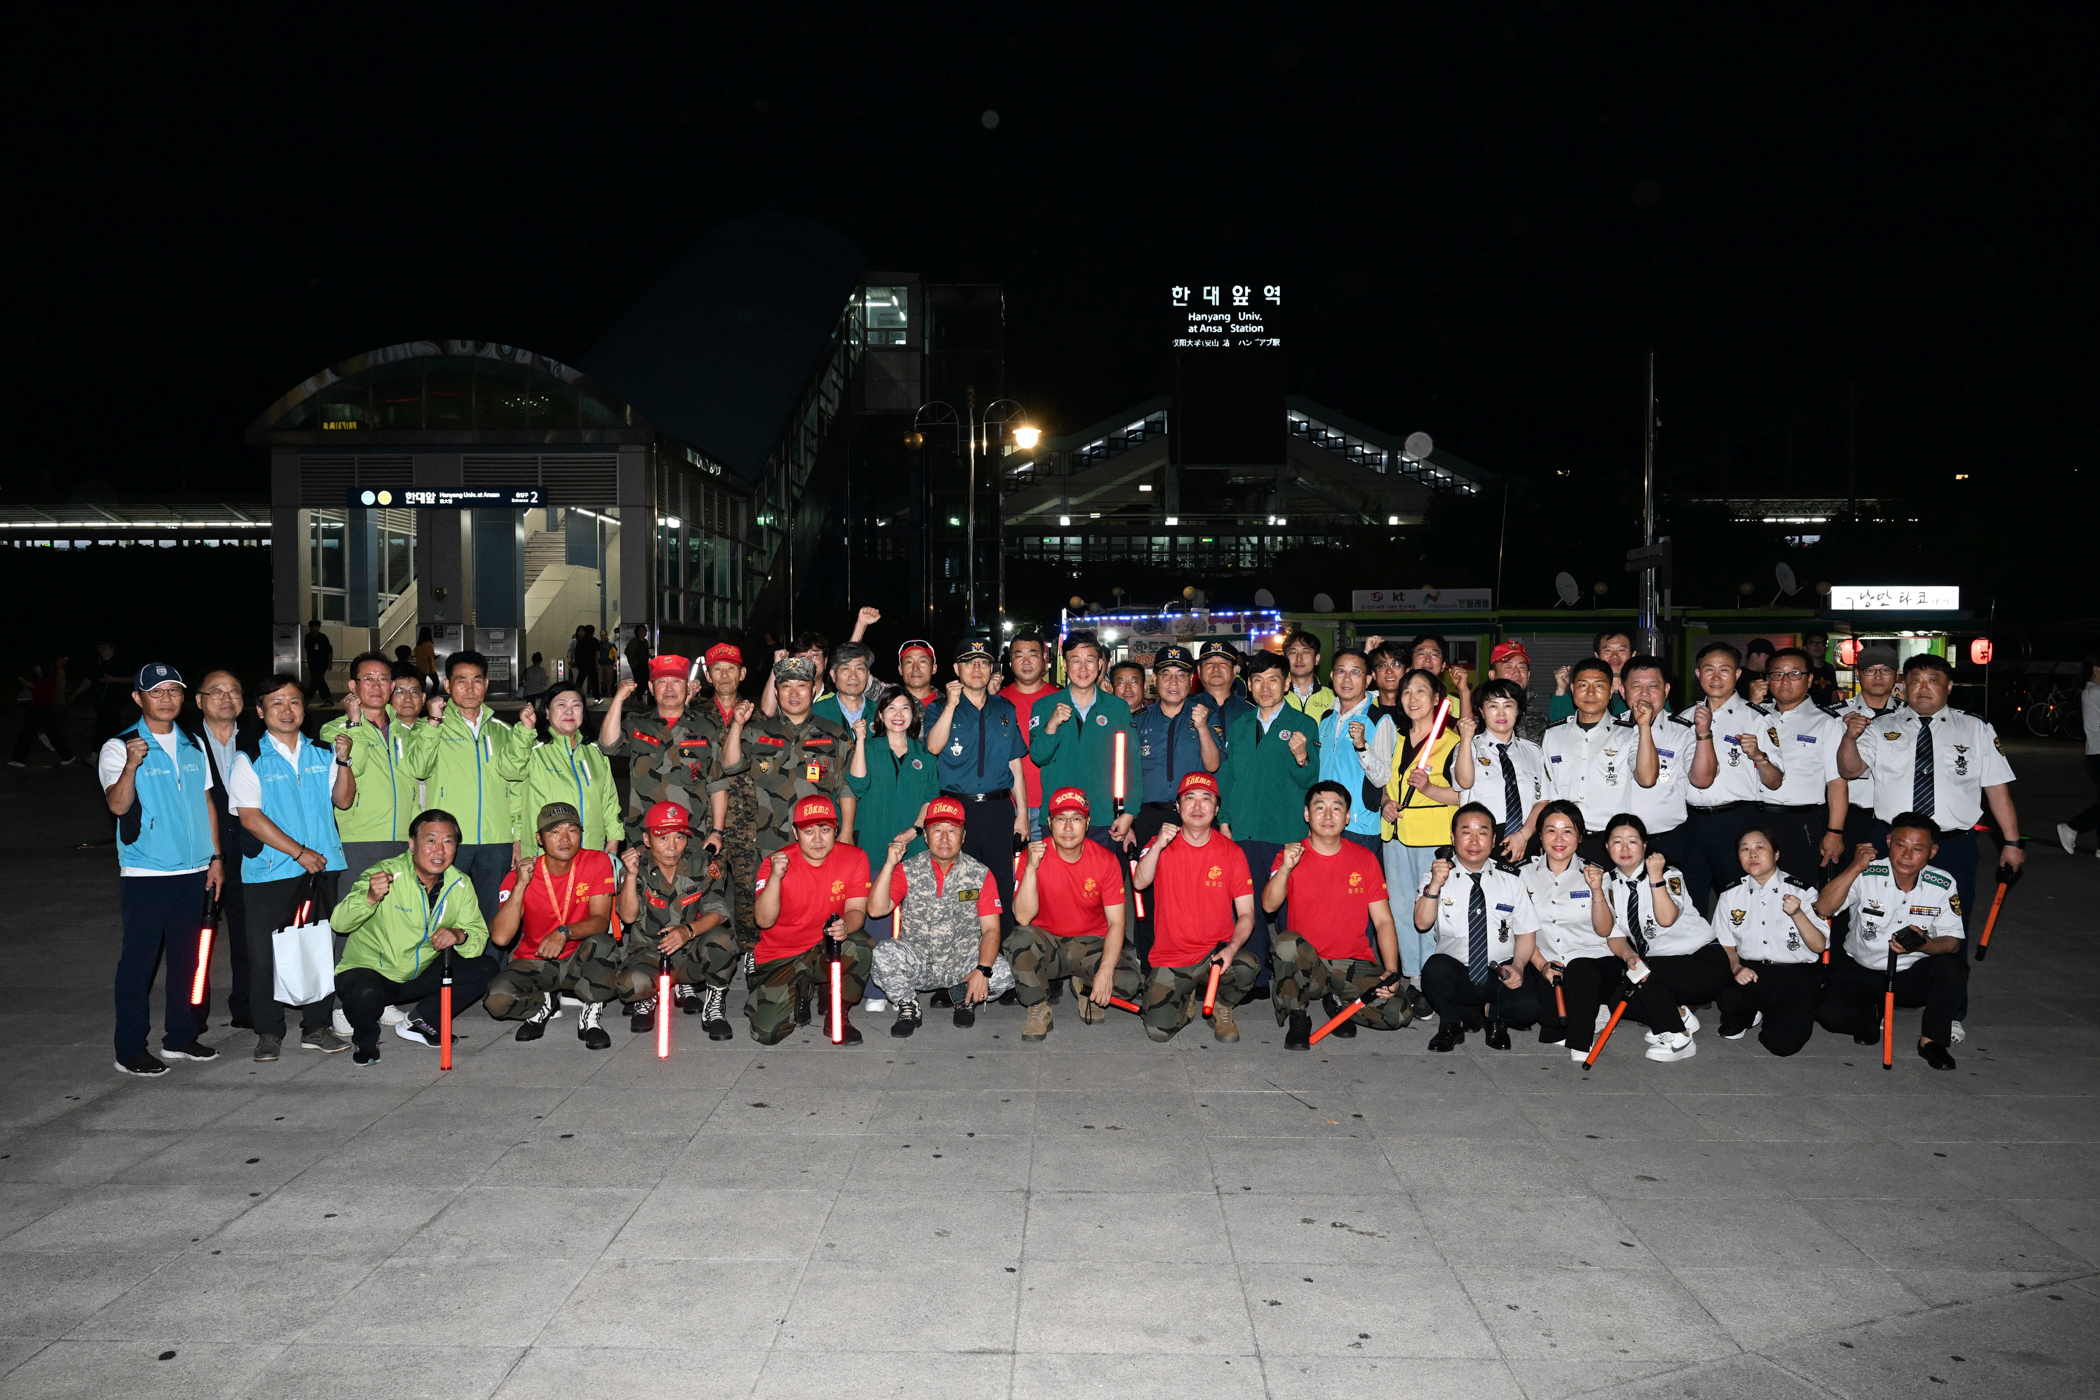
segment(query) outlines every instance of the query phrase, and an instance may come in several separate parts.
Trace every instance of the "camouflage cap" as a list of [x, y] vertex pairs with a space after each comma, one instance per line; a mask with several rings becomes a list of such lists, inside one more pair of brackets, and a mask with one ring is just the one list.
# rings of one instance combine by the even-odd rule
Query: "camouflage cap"
[[535, 830], [541, 834], [561, 824], [572, 824], [582, 829], [583, 821], [576, 807], [568, 802], [555, 801], [546, 804], [540, 809]]
[[811, 662], [804, 656], [788, 656], [776, 661], [773, 668], [773, 678], [776, 684], [791, 681], [815, 684], [815, 669]]

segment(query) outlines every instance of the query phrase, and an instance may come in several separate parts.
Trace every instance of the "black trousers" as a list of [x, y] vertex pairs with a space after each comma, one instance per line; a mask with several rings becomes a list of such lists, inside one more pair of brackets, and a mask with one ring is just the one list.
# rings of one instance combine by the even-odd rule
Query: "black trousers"
[[[1559, 1001], [1554, 999], [1552, 986], [1545, 985], [1543, 1006], [1548, 1028], [1563, 1030], [1567, 1049], [1587, 1051], [1594, 1041], [1596, 1016], [1600, 1007], [1616, 1004], [1618, 990], [1625, 977], [1625, 964], [1616, 956], [1577, 958], [1564, 966]], [[1566, 1015], [1564, 1022], [1559, 1015], [1559, 1002], [1565, 1003]]]
[[1743, 874], [1736, 846], [1745, 827], [1761, 815], [1753, 804], [1740, 803], [1723, 810], [1690, 807], [1683, 827], [1685, 847], [1682, 867], [1687, 883], [1687, 891], [1702, 915], [1710, 915], [1719, 890], [1735, 883]]
[[119, 877], [122, 926], [122, 943], [114, 981], [116, 1059], [122, 1063], [147, 1052], [152, 982], [165, 954], [163, 1046], [171, 1050], [188, 1045], [196, 1036], [190, 1002], [206, 877], [205, 871], [179, 875]]
[[1540, 989], [1544, 987], [1549, 998], [1550, 990], [1535, 974], [1515, 989], [1505, 985], [1491, 968], [1489, 980], [1484, 984], [1472, 981], [1468, 967], [1449, 955], [1438, 953], [1427, 958], [1420, 973], [1422, 988], [1443, 1026], [1462, 1025], [1477, 1029], [1484, 1017], [1518, 1027], [1533, 1024], [1541, 1018]]
[[1261, 970], [1256, 986], [1265, 990], [1269, 985], [1269, 970], [1272, 939], [1271, 924], [1278, 929], [1289, 929], [1289, 905], [1287, 901], [1273, 914], [1265, 913], [1261, 896], [1272, 866], [1283, 848], [1281, 843], [1247, 841], [1240, 843], [1254, 883], [1254, 914], [1253, 927], [1246, 949], [1258, 960]]
[[[1896, 999], [1898, 1007], [1924, 1007], [1921, 1035], [1944, 1046], [1950, 1043], [1952, 1025], [1965, 1001], [1969, 967], [1960, 952], [1926, 956], [1895, 975]], [[1862, 967], [1840, 951], [1834, 953], [1815, 1011], [1816, 1021], [1834, 1034], [1871, 1036], [1880, 1029], [1887, 978], [1886, 970]]]
[[[286, 1007], [275, 1000], [274, 931], [291, 926], [298, 911], [298, 897], [306, 881], [302, 875], [248, 885], [243, 888], [249, 948], [250, 1018], [258, 1035], [282, 1039], [286, 1032]], [[312, 878], [312, 905], [307, 918], [325, 917], [335, 904], [338, 872], [324, 871]], [[335, 999], [330, 996], [300, 1008], [301, 1032], [316, 1031], [330, 1026]]]
[[1013, 928], [1014, 868], [1015, 854], [1013, 845], [1015, 812], [1009, 794], [1002, 793], [980, 802], [968, 796], [960, 796], [965, 813], [963, 852], [982, 862], [991, 870], [1001, 897], [1001, 938]]
[[1827, 881], [1820, 846], [1828, 824], [1828, 808], [1826, 804], [1812, 804], [1796, 807], [1765, 807], [1752, 820], [1772, 827], [1778, 846], [1778, 863], [1781, 870], [1801, 883], [1819, 888]]
[[1652, 974], [1640, 984], [1626, 1014], [1659, 1033], [1683, 1032], [1684, 1026], [1678, 1007], [1712, 1003], [1718, 1007], [1724, 1028], [1732, 1029], [1747, 1025], [1756, 1012], [1744, 988], [1735, 982], [1725, 951], [1716, 943], [1708, 943], [1691, 954], [1644, 957]]
[[[1126, 858], [1126, 927], [1129, 931], [1128, 941], [1138, 952], [1141, 968], [1150, 971], [1149, 955], [1154, 935], [1153, 915], [1154, 909], [1153, 891], [1137, 892], [1130, 888], [1129, 862]], [[1136, 810], [1133, 831], [1137, 844], [1135, 849], [1140, 851], [1156, 837], [1164, 824], [1179, 822], [1177, 806], [1170, 802], [1146, 802]], [[1136, 912], [1140, 901], [1143, 907], [1142, 916]]]
[[[1744, 989], [1752, 1016], [1762, 1013], [1763, 1020], [1757, 1039], [1774, 1056], [1791, 1056], [1802, 1049], [1812, 1036], [1825, 970], [1820, 960], [1807, 963], [1762, 962], [1747, 960], [1742, 964], [1757, 974], [1757, 980]], [[1745, 1027], [1732, 1023], [1724, 1016], [1722, 1032], [1730, 1035]]]
[[[443, 955], [430, 961], [419, 975], [405, 982], [396, 982], [369, 968], [351, 968], [336, 974], [337, 996], [352, 1027], [353, 1045], [367, 1051], [378, 1045], [381, 1015], [387, 1006], [416, 1001], [414, 1015], [434, 1027], [440, 1020]], [[453, 1009], [455, 1017], [482, 998], [497, 970], [495, 960], [485, 954], [471, 958], [455, 955], [452, 961], [453, 987]]]

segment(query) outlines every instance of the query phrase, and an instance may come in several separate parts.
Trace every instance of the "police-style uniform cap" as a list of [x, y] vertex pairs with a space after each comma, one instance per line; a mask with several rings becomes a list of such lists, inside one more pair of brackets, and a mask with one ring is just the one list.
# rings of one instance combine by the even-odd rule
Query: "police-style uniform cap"
[[838, 817], [836, 809], [831, 799], [820, 794], [803, 797], [793, 808], [792, 823], [797, 829], [807, 826], [823, 824], [838, 825]]
[[936, 654], [932, 643], [922, 639], [913, 639], [907, 641], [900, 647], [897, 655], [900, 662], [909, 653], [915, 650], [924, 652], [931, 660]]
[[1217, 639], [1204, 641], [1199, 653], [1199, 660], [1207, 660], [1215, 656], [1222, 656], [1236, 664], [1239, 660], [1239, 654], [1236, 648], [1229, 642]]
[[1055, 815], [1061, 812], [1074, 811], [1084, 814], [1089, 811], [1088, 799], [1083, 789], [1069, 786], [1057, 790], [1052, 794], [1048, 807], [1048, 815]]
[[[644, 818], [643, 825], [646, 831], [690, 831], [690, 816], [686, 809], [678, 803], [669, 801], [659, 801], [650, 807]], [[550, 804], [550, 807], [565, 804]]]
[[652, 657], [649, 667], [649, 679], [670, 678], [685, 680], [690, 675], [691, 665], [689, 658], [674, 654], [664, 654]]
[[539, 811], [535, 831], [544, 833], [562, 824], [570, 824], [582, 828], [583, 822], [575, 806], [567, 802], [558, 801], [545, 804]]
[[1855, 663], [1856, 668], [1862, 670], [1876, 666], [1884, 666], [1894, 671], [1899, 665], [1897, 653], [1893, 647], [1878, 644], [1865, 647], [1859, 653]]
[[140, 668], [135, 675], [134, 689], [141, 693], [149, 692], [158, 686], [171, 683], [186, 689], [186, 684], [176, 669], [164, 663], [151, 663]]
[[1276, 653], [1265, 650], [1255, 651], [1246, 663], [1245, 672], [1247, 678], [1251, 680], [1254, 676], [1270, 671], [1287, 671], [1288, 667], [1284, 658]]
[[775, 662], [773, 669], [773, 678], [776, 684], [793, 681], [815, 684], [815, 667], [805, 656], [786, 656]]
[[966, 825], [967, 817], [964, 805], [957, 799], [946, 797], [938, 797], [929, 803], [923, 825], [930, 827], [938, 822], [962, 826]]
[[1177, 798], [1192, 791], [1207, 792], [1215, 798], [1219, 792], [1217, 781], [1213, 775], [1206, 771], [1196, 770], [1184, 775], [1180, 781], [1177, 790]]
[[735, 645], [725, 642], [713, 645], [705, 652], [703, 664], [708, 668], [723, 662], [743, 666], [743, 660], [740, 649]]
[[1176, 668], [1192, 673], [1197, 669], [1196, 660], [1187, 647], [1179, 644], [1169, 644], [1155, 653], [1153, 664], [1154, 671]]
[[953, 656], [953, 663], [958, 665], [970, 661], [982, 661], [996, 664], [996, 657], [986, 642], [980, 639], [967, 639], [959, 643]]

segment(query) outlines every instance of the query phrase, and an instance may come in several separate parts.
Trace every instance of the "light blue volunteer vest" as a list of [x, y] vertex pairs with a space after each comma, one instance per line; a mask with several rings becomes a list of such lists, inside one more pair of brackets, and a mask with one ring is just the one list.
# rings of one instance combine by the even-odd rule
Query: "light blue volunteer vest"
[[[245, 750], [259, 781], [263, 812], [286, 836], [327, 858], [326, 870], [342, 870], [346, 867], [332, 801], [334, 751], [300, 736], [296, 769], [287, 759], [273, 737], [266, 732], [257, 736], [255, 751]], [[245, 885], [292, 878], [306, 872], [294, 856], [257, 842], [244, 834], [242, 880]], [[260, 846], [260, 853], [248, 853], [253, 846]]]
[[146, 740], [148, 752], [134, 774], [135, 800], [131, 810], [116, 819], [119, 866], [171, 873], [191, 871], [207, 866], [213, 854], [212, 837], [213, 818], [207, 795], [209, 777], [202, 745], [178, 727], [174, 730], [176, 758], [172, 760], [142, 720], [116, 736], [121, 743], [135, 736]]
[[1346, 731], [1346, 723], [1360, 721], [1365, 725], [1367, 746], [1377, 726], [1365, 706], [1346, 721], [1342, 719], [1338, 705], [1319, 721], [1321, 780], [1339, 782], [1350, 794], [1351, 814], [1346, 830], [1351, 834], [1376, 835], [1381, 831], [1381, 809], [1366, 807], [1363, 800], [1363, 788], [1366, 778], [1361, 765], [1361, 756], [1355, 750]]

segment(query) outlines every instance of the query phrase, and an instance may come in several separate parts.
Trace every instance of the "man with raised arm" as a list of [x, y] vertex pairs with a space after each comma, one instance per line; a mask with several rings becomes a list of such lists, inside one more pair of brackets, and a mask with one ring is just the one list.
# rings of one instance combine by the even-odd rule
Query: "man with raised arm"
[[1286, 844], [1274, 859], [1262, 891], [1261, 905], [1272, 913], [1290, 904], [1290, 924], [1274, 940], [1270, 956], [1276, 1019], [1287, 1026], [1286, 1050], [1309, 1050], [1312, 1006], [1317, 999], [1328, 1019], [1360, 998], [1364, 1009], [1333, 1032], [1338, 1038], [1354, 1037], [1358, 1023], [1380, 1030], [1402, 1029], [1413, 1020], [1409, 1000], [1394, 994], [1401, 984], [1398, 943], [1380, 857], [1346, 837], [1353, 796], [1340, 781], [1321, 780], [1308, 789], [1304, 809], [1308, 830], [1305, 840]]
[[1255, 928], [1254, 889], [1243, 851], [1214, 827], [1219, 804], [1216, 778], [1206, 772], [1191, 772], [1182, 779], [1177, 803], [1181, 824], [1166, 824], [1144, 851], [1133, 880], [1136, 889], [1155, 891], [1154, 942], [1141, 1015], [1149, 1038], [1162, 1044], [1199, 1016], [1213, 965], [1223, 969], [1212, 1016], [1217, 1040], [1234, 1043], [1241, 1037], [1231, 1010], [1247, 997], [1262, 969], [1246, 946]]
[[[1019, 1004], [1027, 1008], [1022, 1040], [1042, 1041], [1053, 1027], [1053, 1010], [1047, 995], [1052, 984], [1070, 976], [1085, 985], [1082, 1021], [1100, 1021], [1112, 994], [1135, 1002], [1143, 983], [1136, 948], [1126, 939], [1127, 915], [1122, 862], [1099, 843], [1088, 839], [1089, 811], [1085, 791], [1070, 786], [1053, 792], [1049, 800], [1049, 839], [1030, 843], [1027, 863], [1016, 891], [1015, 927], [1004, 941], [1005, 954], [1012, 964]], [[1104, 964], [1111, 970], [1109, 977], [1099, 976]]]

